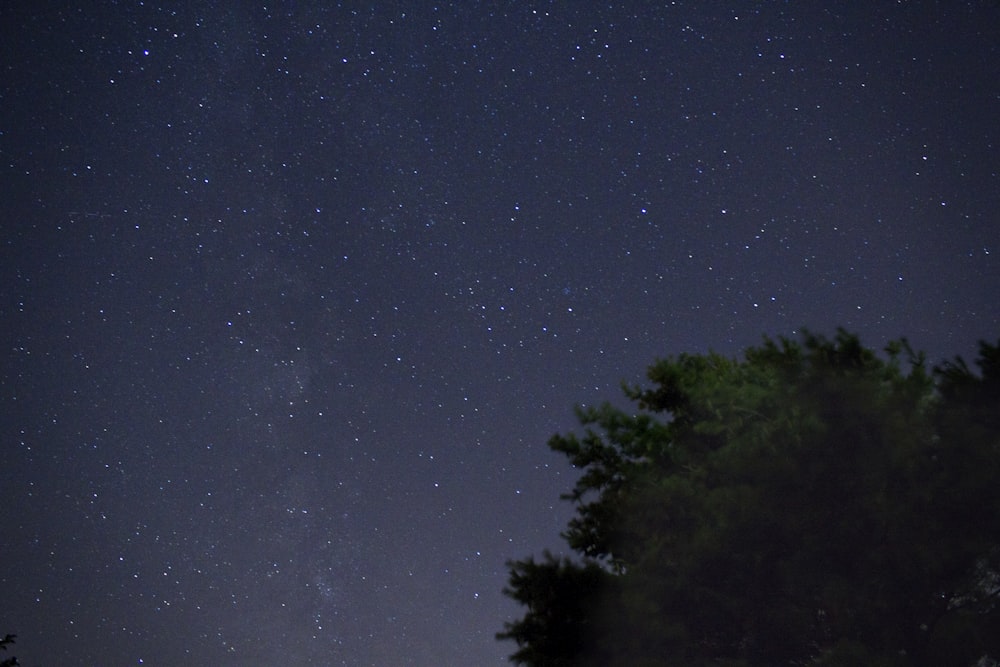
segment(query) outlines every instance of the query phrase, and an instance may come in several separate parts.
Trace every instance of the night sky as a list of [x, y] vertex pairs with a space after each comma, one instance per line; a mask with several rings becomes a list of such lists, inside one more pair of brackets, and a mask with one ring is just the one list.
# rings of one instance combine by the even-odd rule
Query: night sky
[[573, 405], [613, 400], [659, 356], [713, 350], [731, 356], [771, 335], [846, 328], [874, 348], [903, 335], [935, 361], [958, 354], [974, 358], [977, 340], [1000, 336], [1000, 5], [995, 2], [425, 2], [123, 2], [0, 4], [0, 452], [0, 633], [18, 633], [15, 653], [25, 665], [501, 665], [516, 646], [493, 638], [520, 610], [503, 596], [505, 561], [560, 548], [574, 471], [545, 445], [550, 435], [574, 429]]

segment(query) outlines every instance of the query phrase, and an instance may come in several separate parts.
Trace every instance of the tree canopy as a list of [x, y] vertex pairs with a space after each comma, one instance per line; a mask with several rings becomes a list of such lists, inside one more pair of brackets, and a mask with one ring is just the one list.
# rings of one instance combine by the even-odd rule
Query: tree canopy
[[882, 356], [863, 346], [857, 337], [841, 330], [833, 339], [807, 333], [799, 340], [768, 339], [736, 360], [717, 355], [681, 355], [656, 362], [648, 371], [651, 388], [625, 388], [632, 412], [606, 405], [577, 410], [585, 433], [554, 436], [549, 447], [566, 455], [581, 473], [568, 497], [577, 510], [563, 536], [576, 557], [543, 556], [511, 562], [508, 595], [527, 609], [521, 619], [506, 623], [498, 638], [517, 642], [512, 661], [523, 665], [965, 665], [1000, 656], [1000, 358], [1000, 345], [981, 344], [976, 373], [959, 358], [932, 368], [903, 340], [891, 343]]
[[[8, 646], [15, 644], [16, 635], [10, 634], [6, 634], [0, 641], [0, 651], [6, 651]], [[0, 660], [0, 667], [15, 667], [19, 665], [17, 658], [13, 656]]]

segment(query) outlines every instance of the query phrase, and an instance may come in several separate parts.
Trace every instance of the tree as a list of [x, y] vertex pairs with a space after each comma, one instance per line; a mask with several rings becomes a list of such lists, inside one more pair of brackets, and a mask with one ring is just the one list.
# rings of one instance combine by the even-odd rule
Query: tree
[[[6, 651], [8, 646], [15, 644], [16, 635], [10, 634], [6, 634], [0, 641], [0, 651]], [[17, 658], [13, 656], [0, 661], [0, 667], [15, 667], [20, 664], [17, 659]]]
[[858, 338], [841, 330], [833, 340], [807, 333], [800, 342], [768, 339], [736, 361], [715, 354], [685, 355], [656, 362], [647, 373], [653, 387], [624, 389], [637, 408], [631, 413], [608, 405], [578, 410], [585, 434], [553, 437], [549, 447], [565, 454], [582, 473], [568, 498], [577, 510], [563, 536], [579, 558], [512, 561], [506, 594], [526, 607], [525, 617], [507, 624], [497, 637], [518, 643], [511, 660], [522, 665], [968, 665], [985, 656], [1000, 657], [1000, 345], [981, 344], [978, 376], [959, 358], [932, 369], [903, 339], [889, 345], [883, 358], [862, 346]]

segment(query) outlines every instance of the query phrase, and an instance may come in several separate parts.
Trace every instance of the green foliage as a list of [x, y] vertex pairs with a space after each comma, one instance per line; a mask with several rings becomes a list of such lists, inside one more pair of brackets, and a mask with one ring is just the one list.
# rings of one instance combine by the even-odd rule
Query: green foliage
[[883, 358], [862, 346], [858, 338], [841, 330], [833, 340], [807, 333], [800, 342], [766, 340], [737, 361], [714, 355], [685, 355], [657, 362], [648, 370], [652, 388], [625, 388], [638, 410], [630, 414], [607, 405], [578, 411], [584, 434], [553, 437], [549, 446], [565, 455], [582, 473], [568, 497], [578, 510], [563, 536], [581, 560], [514, 561], [507, 594], [527, 607], [525, 618], [508, 624], [498, 637], [518, 642], [513, 662], [526, 665], [778, 665], [909, 665], [970, 664], [982, 655], [1000, 655], [1000, 384], [1000, 346], [981, 345], [978, 376], [960, 358], [931, 370], [903, 339], [890, 345]]

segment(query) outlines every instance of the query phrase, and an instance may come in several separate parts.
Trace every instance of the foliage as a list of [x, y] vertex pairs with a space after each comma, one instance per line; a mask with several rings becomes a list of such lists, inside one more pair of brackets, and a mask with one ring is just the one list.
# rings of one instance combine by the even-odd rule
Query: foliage
[[549, 446], [565, 454], [582, 473], [568, 497], [578, 510], [563, 535], [579, 560], [513, 561], [507, 594], [527, 608], [524, 618], [507, 624], [498, 637], [518, 643], [512, 661], [526, 665], [911, 665], [970, 664], [982, 656], [1000, 654], [1000, 345], [981, 344], [978, 376], [960, 358], [931, 370], [904, 340], [892, 343], [883, 358], [862, 346], [858, 338], [841, 330], [833, 340], [806, 333], [801, 342], [767, 339], [738, 361], [715, 355], [685, 355], [656, 362], [649, 370], [652, 389], [625, 388], [637, 408], [632, 414], [608, 405], [579, 410], [584, 435], [555, 436]]
[[[15, 644], [16, 635], [10, 634], [6, 634], [0, 641], [0, 651], [6, 651], [8, 646]], [[17, 659], [17, 658], [13, 656], [0, 661], [0, 667], [15, 667], [20, 664]]]

